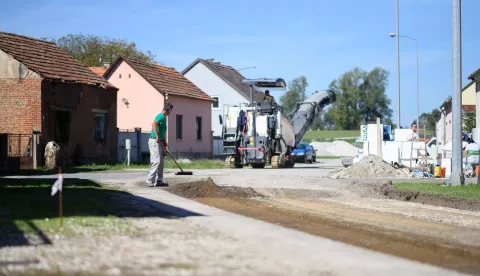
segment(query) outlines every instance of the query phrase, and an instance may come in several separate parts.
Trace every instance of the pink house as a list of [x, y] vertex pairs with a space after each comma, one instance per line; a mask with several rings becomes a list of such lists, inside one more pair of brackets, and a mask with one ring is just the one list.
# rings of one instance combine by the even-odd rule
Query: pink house
[[167, 142], [172, 153], [184, 157], [211, 157], [213, 149], [213, 139], [211, 129], [211, 111], [212, 99], [205, 93], [173, 68], [163, 66], [125, 57], [120, 55], [103, 75], [109, 82], [119, 88], [117, 99], [117, 125], [120, 133], [128, 131], [133, 132], [135, 128], [141, 128], [140, 148], [143, 153], [143, 161], [149, 161], [147, 141], [151, 130], [151, 124], [155, 116], [160, 112], [167, 101], [173, 104], [174, 108], [167, 121]]
[[[442, 104], [439, 109], [441, 113], [441, 117], [436, 123], [436, 127], [435, 132], [437, 139], [437, 144], [442, 146], [446, 144], [452, 140], [452, 98], [448, 97]], [[475, 111], [475, 105], [462, 104], [462, 111]]]

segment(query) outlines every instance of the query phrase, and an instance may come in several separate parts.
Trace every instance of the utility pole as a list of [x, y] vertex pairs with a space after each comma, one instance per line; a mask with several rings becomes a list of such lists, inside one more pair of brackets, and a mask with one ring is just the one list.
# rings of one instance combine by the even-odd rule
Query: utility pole
[[399, 22], [399, 0], [396, 0], [396, 64], [397, 68], [396, 72], [397, 82], [397, 128], [401, 128], [400, 111], [400, 56], [399, 52], [400, 48], [399, 39], [400, 41]]
[[[417, 125], [418, 129], [420, 127], [419, 116], [420, 116], [419, 111], [419, 61], [418, 57], [419, 53], [418, 46], [418, 40], [415, 39], [416, 45], [416, 99], [417, 97], [416, 101], [417, 107], [416, 105], [417, 113]], [[419, 131], [418, 132], [419, 134]]]
[[452, 70], [453, 79], [452, 88], [452, 170], [449, 182], [450, 185], [463, 185], [465, 180], [464, 177], [462, 163], [462, 127], [461, 108], [462, 94], [461, 96], [462, 87], [461, 80], [462, 72], [461, 68], [462, 64], [461, 41], [461, 0], [453, 0], [453, 14], [452, 18], [453, 34], [452, 38], [453, 42], [452, 59], [453, 63]]

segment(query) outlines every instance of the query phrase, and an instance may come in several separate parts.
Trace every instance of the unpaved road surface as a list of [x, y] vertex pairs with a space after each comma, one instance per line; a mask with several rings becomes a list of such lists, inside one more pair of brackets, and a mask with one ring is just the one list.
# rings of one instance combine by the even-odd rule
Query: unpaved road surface
[[[480, 213], [477, 205], [461, 206], [472, 211], [393, 200], [378, 193], [379, 189], [372, 189], [383, 185], [382, 180], [355, 181], [347, 180], [332, 181], [319, 175], [320, 168], [303, 166], [300, 170], [292, 170], [288, 174], [284, 171], [264, 170], [263, 174], [256, 170], [235, 170], [228, 172], [230, 185], [224, 174], [212, 175], [211, 180], [216, 184], [221, 183], [214, 189], [209, 181], [202, 189], [201, 182], [185, 185], [174, 185], [166, 189], [171, 192], [211, 206], [246, 216], [335, 240], [405, 258], [480, 276]], [[438, 205], [442, 205], [441, 199], [433, 198]], [[331, 162], [326, 167], [331, 169], [335, 167]], [[250, 188], [253, 187], [256, 194]]]
[[[150, 202], [141, 208], [162, 210], [157, 216], [151, 215], [140, 218], [123, 218], [125, 227], [100, 234], [88, 227], [80, 229], [78, 235], [73, 236], [44, 233], [52, 240], [52, 244], [35, 244], [0, 248], [0, 274], [17, 275], [54, 275], [60, 271], [80, 275], [330, 275], [455, 275], [454, 271], [480, 276], [480, 212], [405, 202], [385, 198], [370, 187], [376, 180], [352, 184], [351, 180], [333, 180], [325, 178], [328, 173], [342, 168], [339, 160], [322, 160], [321, 163], [309, 165], [297, 164], [296, 168], [280, 170], [270, 169], [256, 170], [252, 169], [194, 170], [194, 176], [188, 177], [173, 176], [171, 169], [166, 175], [170, 188], [145, 188], [143, 180], [146, 172], [80, 174], [67, 176], [117, 183], [138, 198], [148, 198], [158, 203]], [[204, 205], [192, 205], [191, 201], [169, 200], [168, 193], [180, 195], [194, 201], [272, 224], [264, 225], [224, 214], [202, 216]], [[312, 237], [281, 230], [274, 224], [313, 235]], [[377, 255], [348, 246], [349, 244], [386, 254]], [[420, 266], [416, 261], [450, 270], [436, 270]], [[415, 262], [409, 263], [387, 256], [398, 256]], [[178, 217], [165, 217], [166, 210], [176, 213]], [[347, 244], [328, 243], [322, 237]], [[182, 205], [191, 207], [189, 212], [178, 208]], [[125, 200], [124, 204], [131, 204], [131, 200]]]
[[[347, 209], [343, 206], [321, 203], [307, 203], [303, 201], [285, 201], [244, 199], [204, 198], [194, 199], [202, 203], [239, 214], [335, 240], [405, 258], [464, 272], [480, 275], [480, 246], [469, 246], [453, 242], [447, 238], [448, 234], [462, 234], [473, 235], [470, 229], [455, 229], [446, 225], [427, 223], [413, 219], [402, 218], [396, 221], [399, 217], [374, 214], [367, 214], [351, 209]], [[429, 233], [420, 234], [412, 233], [411, 229], [435, 230]], [[440, 231], [444, 239], [439, 239], [437, 235]]]

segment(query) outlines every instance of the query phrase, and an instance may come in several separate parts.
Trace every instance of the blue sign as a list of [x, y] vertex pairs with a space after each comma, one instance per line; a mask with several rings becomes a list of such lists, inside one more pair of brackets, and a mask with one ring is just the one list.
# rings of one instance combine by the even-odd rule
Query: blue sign
[[391, 125], [384, 125], [383, 128], [383, 140], [386, 141], [393, 141], [393, 139]]

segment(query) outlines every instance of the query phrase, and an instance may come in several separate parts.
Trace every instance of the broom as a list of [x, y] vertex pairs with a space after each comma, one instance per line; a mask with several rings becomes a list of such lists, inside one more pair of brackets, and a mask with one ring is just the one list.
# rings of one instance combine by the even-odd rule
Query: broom
[[181, 171], [180, 172], [176, 172], [175, 175], [193, 175], [193, 172], [189, 171], [183, 171], [183, 170], [172, 156], [169, 151], [164, 148], [162, 143], [158, 143], [161, 144], [162, 149], [167, 152], [170, 157], [175, 163]]

